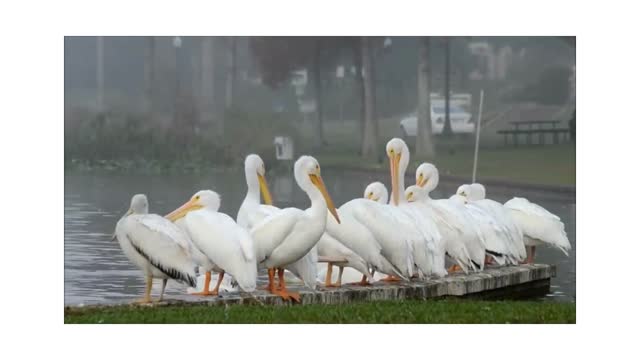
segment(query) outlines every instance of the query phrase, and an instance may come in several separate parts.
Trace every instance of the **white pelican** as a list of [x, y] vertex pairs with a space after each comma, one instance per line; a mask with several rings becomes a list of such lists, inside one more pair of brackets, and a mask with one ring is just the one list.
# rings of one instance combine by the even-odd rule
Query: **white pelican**
[[[265, 176], [266, 172], [265, 166], [263, 160], [256, 154], [249, 154], [245, 160], [245, 177], [247, 185], [247, 194], [239, 209], [237, 216], [237, 224], [248, 230], [267, 217], [275, 214], [282, 210], [272, 205], [272, 197], [269, 191]], [[318, 254], [315, 245], [304, 257], [297, 261], [284, 267], [286, 269], [302, 280], [306, 286], [312, 289], [316, 289], [317, 259]], [[261, 193], [265, 203], [264, 205], [260, 204], [260, 197]]]
[[503, 261], [509, 264], [517, 264], [524, 260], [526, 253], [522, 232], [510, 215], [505, 207], [500, 203], [489, 199], [485, 199], [485, 190], [483, 185], [475, 183], [470, 185], [466, 184], [459, 187], [454, 197], [459, 197], [466, 204], [466, 208], [471, 211], [472, 216], [479, 221], [484, 230], [485, 238], [487, 245], [487, 253], [491, 255], [500, 265]]
[[[188, 237], [191, 245], [192, 255], [193, 260], [197, 263], [204, 275], [204, 282], [203, 286], [196, 286], [203, 289], [200, 291], [188, 291], [190, 295], [215, 296], [219, 295], [219, 290], [225, 279], [223, 270], [215, 264], [194, 244], [190, 237]], [[185, 217], [180, 217], [173, 222], [177, 225], [188, 235], [189, 231], [186, 222]], [[216, 212], [219, 210], [220, 202], [218, 197], [218, 201], [213, 201], [209, 204], [208, 209]], [[220, 274], [215, 276], [216, 281], [216, 285], [213, 291], [210, 288], [210, 284], [213, 277], [211, 273], [214, 271]], [[198, 278], [198, 284], [200, 281], [201, 275]], [[168, 219], [170, 214], [164, 217]]]
[[[393, 217], [398, 221], [409, 241], [415, 267], [414, 270], [414, 276], [423, 277], [434, 275], [441, 277], [447, 275], [444, 263], [444, 244], [443, 244], [435, 223], [423, 215], [418, 208], [404, 201], [404, 194], [398, 207], [392, 206], [385, 206], [384, 209]], [[375, 182], [368, 185], [365, 190], [364, 196], [371, 200], [384, 204], [388, 201], [388, 192], [383, 183]], [[404, 155], [408, 157], [408, 152]]]
[[[263, 161], [257, 154], [251, 154], [246, 157], [244, 164], [245, 168], [245, 176], [247, 187], [247, 193], [239, 209], [237, 216], [237, 224], [248, 229], [268, 216], [280, 210], [276, 207], [272, 206], [272, 197], [268, 188], [265, 176], [266, 172], [265, 166]], [[260, 205], [260, 199], [261, 193], [266, 205]]]
[[[410, 244], [405, 233], [399, 230], [400, 224], [393, 215], [389, 214], [388, 205], [380, 203], [380, 199], [374, 200], [374, 196], [365, 192], [365, 198], [359, 198], [353, 199], [344, 204], [337, 210], [343, 222], [337, 227], [335, 221], [328, 219], [327, 224], [327, 233], [332, 237], [364, 259], [373, 272], [380, 272], [389, 275], [384, 281], [395, 280], [391, 274], [408, 281], [413, 274], [413, 257]], [[359, 285], [367, 285], [373, 281], [372, 276], [363, 275]]]
[[[369, 266], [366, 260], [354, 251], [326, 232], [325, 232], [318, 243], [318, 255], [330, 258], [342, 258], [348, 262], [344, 265], [338, 265], [339, 272], [336, 281], [332, 280], [333, 263], [328, 262], [325, 274], [324, 282], [326, 287], [340, 287], [342, 282], [344, 267], [352, 268], [358, 271], [362, 278], [358, 284], [364, 285], [373, 282], [374, 278], [369, 269]], [[377, 201], [381, 198], [385, 201], [388, 197], [385, 186], [380, 183], [376, 183], [377, 185], [370, 189], [365, 190], [365, 197]], [[349, 270], [347, 274], [353, 274]]]
[[[217, 211], [220, 205], [220, 198], [218, 194], [210, 190], [201, 190], [192, 196], [190, 200], [165, 217], [174, 222], [184, 217], [184, 224], [193, 244], [217, 268], [221, 270], [216, 287], [212, 293], [217, 294], [221, 282], [225, 273], [230, 273], [243, 291], [250, 292], [256, 290], [257, 268], [254, 244], [247, 230], [237, 225], [233, 219], [227, 215]], [[205, 291], [208, 291], [208, 283], [205, 279]]]
[[146, 287], [144, 296], [138, 303], [151, 303], [151, 291], [153, 278], [159, 278], [163, 280], [159, 301], [162, 301], [167, 281], [170, 278], [186, 284], [192, 287], [196, 285], [196, 264], [192, 261], [190, 243], [186, 234], [178, 227], [169, 221], [158, 215], [148, 213], [148, 201], [146, 196], [142, 194], [132, 196], [130, 208], [126, 214], [119, 220], [116, 226], [115, 235], [124, 253], [130, 261], [140, 268], [145, 275]]
[[[299, 302], [299, 294], [290, 292], [286, 288], [284, 276], [284, 267], [301, 259], [317, 244], [325, 230], [327, 222], [327, 212], [328, 210], [339, 224], [340, 220], [332, 201], [326, 189], [320, 173], [320, 167], [316, 159], [310, 156], [302, 156], [294, 163], [294, 174], [297, 184], [308, 196], [312, 205], [306, 210], [294, 208], [287, 208], [267, 217], [251, 228], [251, 235], [255, 241], [259, 267], [268, 269], [269, 279], [268, 291], [281, 296], [285, 300], [290, 298]], [[275, 269], [277, 268], [280, 286], [276, 289], [274, 283]]]
[[388, 197], [388, 193], [387, 189], [383, 183], [379, 182], [374, 182], [365, 187], [364, 197], [382, 204], [387, 204], [389, 199]]
[[444, 266], [444, 258], [446, 250], [446, 244], [432, 214], [425, 210], [423, 206], [408, 203], [406, 198], [404, 185], [405, 175], [410, 159], [410, 151], [403, 139], [393, 138], [386, 145], [386, 151], [390, 164], [390, 171], [392, 186], [390, 204], [395, 205], [405, 214], [402, 221], [405, 229], [415, 228], [419, 233], [413, 237], [414, 255], [417, 265], [422, 271], [424, 275], [446, 276], [447, 272]]
[[429, 193], [437, 187], [439, 180], [439, 174], [437, 169], [433, 164], [423, 163], [416, 169], [416, 184], [422, 191], [413, 191], [413, 195], [418, 197], [417, 202], [425, 205], [437, 225], [441, 235], [445, 240], [446, 253], [454, 259], [460, 268], [466, 273], [470, 270], [483, 270], [486, 252], [485, 251], [486, 246], [482, 236], [473, 224], [473, 220], [466, 212], [462, 204], [446, 199], [435, 200], [430, 198]]
[[526, 262], [532, 264], [535, 257], [535, 247], [539, 245], [550, 245], [559, 249], [568, 257], [571, 246], [566, 234], [564, 224], [559, 217], [553, 214], [542, 207], [523, 198], [515, 197], [505, 203], [504, 207], [508, 209], [511, 215], [522, 231], [524, 236], [524, 244], [529, 247], [529, 250]]

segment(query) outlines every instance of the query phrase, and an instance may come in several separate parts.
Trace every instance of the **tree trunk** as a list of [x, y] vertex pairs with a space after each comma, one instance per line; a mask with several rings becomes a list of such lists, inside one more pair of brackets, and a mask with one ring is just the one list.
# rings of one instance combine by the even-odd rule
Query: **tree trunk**
[[[214, 59], [213, 55], [214, 39], [211, 37], [203, 37], [201, 41], [201, 86], [199, 104], [200, 102], [200, 114], [199, 118], [201, 123], [211, 123], [215, 121], [214, 89]], [[223, 125], [219, 120], [215, 125], [216, 131], [218, 135], [222, 135]]]
[[314, 128], [315, 136], [313, 137], [314, 141], [314, 146], [316, 149], [322, 147], [325, 143], [323, 131], [323, 111], [322, 84], [320, 64], [321, 48], [320, 40], [316, 40], [315, 45], [313, 63], [313, 72], [315, 91], [315, 99], [317, 116]]
[[154, 37], [150, 36], [145, 38], [144, 69], [144, 84], [143, 107], [144, 114], [150, 119], [152, 118], [153, 102], [153, 94], [154, 72], [154, 63], [155, 41]]
[[235, 85], [236, 77], [236, 62], [237, 42], [235, 37], [229, 37], [228, 40], [228, 63], [226, 85], [225, 108], [229, 109], [233, 107], [233, 102]]
[[202, 71], [201, 68], [201, 45], [199, 37], [193, 37], [190, 42], [191, 46], [191, 71], [192, 91], [191, 98], [193, 118], [194, 126], [200, 122], [201, 98], [201, 87], [202, 89], [201, 78]]
[[418, 101], [417, 118], [416, 155], [418, 157], [432, 159], [436, 156], [432, 138], [432, 131], [430, 95], [430, 88], [429, 83], [431, 75], [429, 58], [430, 48], [430, 40], [428, 37], [420, 38], [419, 45], [418, 78]]
[[443, 131], [443, 136], [450, 136], [453, 134], [451, 126], [450, 115], [450, 38], [446, 37], [445, 40], [445, 72], [444, 76], [445, 116], [445, 121]]
[[178, 54], [178, 46], [172, 46], [168, 61], [170, 78], [170, 84], [172, 91], [169, 98], [173, 99], [172, 110], [172, 120], [174, 125], [178, 125], [180, 120], [178, 107], [179, 107], [180, 88], [179, 79]]
[[355, 77], [356, 98], [358, 99], [357, 118], [359, 133], [359, 141], [360, 155], [364, 155], [362, 152], [364, 140], [365, 117], [364, 104], [365, 100], [364, 89], [364, 84], [362, 76], [362, 46], [361, 41], [358, 37], [356, 42], [354, 40], [353, 55], [353, 60], [356, 72]]
[[377, 160], [378, 148], [378, 144], [376, 130], [375, 107], [375, 103], [373, 57], [371, 43], [369, 37], [362, 37], [361, 41], [362, 51], [362, 63], [364, 71], [364, 77], [363, 81], [364, 85], [364, 127], [362, 149], [362, 156], [368, 158], [372, 158]]
[[104, 112], [104, 48], [104, 38], [100, 36], [96, 40], [96, 109], [99, 115]]

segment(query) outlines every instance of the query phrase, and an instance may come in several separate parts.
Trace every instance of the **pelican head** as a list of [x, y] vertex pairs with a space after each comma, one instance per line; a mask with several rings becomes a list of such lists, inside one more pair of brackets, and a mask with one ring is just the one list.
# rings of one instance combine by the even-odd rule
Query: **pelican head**
[[388, 203], [388, 192], [384, 184], [380, 182], [373, 182], [367, 186], [364, 193], [364, 197], [371, 200], [384, 204]]
[[220, 196], [216, 192], [209, 190], [201, 190], [196, 193], [184, 204], [169, 214], [164, 217], [174, 222], [183, 217], [192, 211], [204, 208], [213, 211], [218, 211], [220, 204]]
[[[256, 185], [259, 186], [260, 191], [264, 200], [265, 204], [272, 205], [272, 197], [268, 188], [266, 180], [266, 169], [263, 161], [259, 155], [255, 154], [251, 154], [246, 157], [245, 162], [245, 175], [247, 183], [247, 186], [251, 189], [256, 187]], [[257, 179], [257, 183], [258, 184], [253, 180]]]
[[147, 199], [146, 195], [142, 194], [137, 194], [132, 197], [129, 211], [126, 215], [133, 214], [147, 214], [149, 209], [148, 199]]
[[470, 185], [472, 194], [472, 196], [471, 200], [475, 201], [485, 199], [486, 195], [486, 190], [484, 186], [482, 184], [478, 183], [474, 183]]
[[433, 164], [427, 163], [423, 163], [416, 169], [416, 183], [419, 187], [423, 188], [429, 192], [433, 191], [437, 187], [439, 180], [439, 173], [437, 169]]
[[404, 195], [407, 202], [414, 202], [421, 201], [426, 198], [426, 197], [428, 193], [425, 189], [420, 187], [416, 185], [413, 185], [406, 188]]
[[340, 220], [332, 200], [327, 191], [321, 176], [321, 171], [318, 161], [313, 157], [304, 155], [300, 157], [294, 164], [294, 174], [296, 181], [300, 188], [306, 192], [311, 197], [316, 190], [319, 191], [325, 202], [327, 207], [338, 223], [340, 223]]
[[455, 195], [465, 198], [467, 200], [473, 200], [472, 197], [472, 187], [468, 184], [464, 184], [460, 186], [459, 186], [457, 190]]
[[[148, 214], [149, 207], [148, 202], [146, 195], [142, 194], [137, 194], [132, 197], [129, 210], [120, 218], [123, 219], [128, 216], [132, 214]], [[111, 237], [111, 240], [114, 241], [116, 240], [116, 233], [114, 232]]]
[[403, 140], [399, 138], [393, 138], [386, 144], [386, 152], [390, 162], [390, 167], [392, 187], [391, 191], [392, 195], [392, 201], [394, 205], [398, 205], [400, 201], [400, 193], [401, 189], [404, 185], [404, 174], [408, 165], [410, 155], [409, 148]]

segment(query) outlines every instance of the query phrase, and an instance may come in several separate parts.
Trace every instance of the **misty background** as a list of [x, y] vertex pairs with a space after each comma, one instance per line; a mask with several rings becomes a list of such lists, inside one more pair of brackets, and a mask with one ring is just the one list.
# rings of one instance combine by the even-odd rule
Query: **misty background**
[[441, 153], [473, 147], [474, 134], [432, 134], [430, 120], [426, 129], [419, 128], [417, 137], [407, 137], [399, 123], [416, 112], [420, 121], [430, 117], [428, 98], [467, 93], [472, 100], [463, 108], [476, 119], [480, 89], [484, 89], [481, 148], [503, 147], [503, 137], [495, 131], [507, 128], [510, 121], [560, 120], [560, 126], [575, 129], [575, 37], [65, 37], [65, 167], [113, 161], [128, 165], [153, 162], [165, 167], [230, 164], [239, 164], [248, 152], [258, 152], [268, 163], [274, 160], [274, 136], [286, 136], [293, 139], [296, 157], [303, 153], [336, 158], [380, 162], [384, 160], [384, 144], [393, 136], [405, 136], [414, 151], [425, 159], [437, 160]]

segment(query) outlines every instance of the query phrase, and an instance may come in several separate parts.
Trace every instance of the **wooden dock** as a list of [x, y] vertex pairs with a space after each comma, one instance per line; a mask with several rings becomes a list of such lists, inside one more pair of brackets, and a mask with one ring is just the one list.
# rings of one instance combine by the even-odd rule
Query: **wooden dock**
[[[490, 299], [508, 299], [541, 296], [549, 292], [551, 278], [556, 276], [556, 265], [532, 264], [528, 265], [497, 267], [490, 267], [481, 272], [467, 275], [463, 273], [453, 274], [441, 279], [422, 281], [391, 283], [377, 282], [370, 286], [344, 285], [340, 288], [326, 288], [319, 286], [315, 291], [305, 288], [289, 287], [293, 291], [299, 291], [302, 305], [307, 304], [345, 304], [359, 302], [390, 300], [422, 300], [446, 297], [468, 297]], [[199, 305], [206, 304], [211, 306], [237, 304], [287, 305], [291, 303], [262, 290], [258, 290], [250, 294], [244, 293], [224, 293], [217, 297], [204, 297], [185, 294], [177, 296], [167, 296], [166, 301], [154, 305]], [[85, 307], [95, 307], [121, 306], [127, 303], [108, 305], [90, 305]]]

